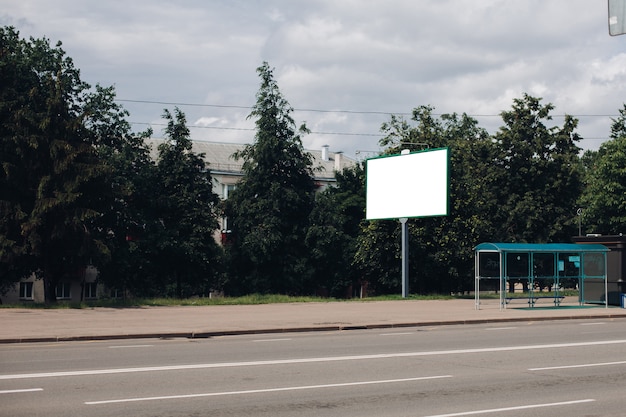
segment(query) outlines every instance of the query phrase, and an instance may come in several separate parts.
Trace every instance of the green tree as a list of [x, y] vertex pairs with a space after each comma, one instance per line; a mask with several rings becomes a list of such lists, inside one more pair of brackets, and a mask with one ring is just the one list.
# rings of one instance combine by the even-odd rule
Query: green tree
[[212, 191], [212, 178], [204, 162], [204, 155], [192, 153], [192, 145], [184, 114], [176, 108], [173, 115], [166, 109], [163, 116], [168, 123], [165, 130], [166, 142], [158, 147], [157, 163], [151, 159], [150, 150], [143, 139], [152, 132], [137, 136], [131, 136], [114, 148], [107, 148], [108, 153], [105, 159], [111, 166], [111, 183], [116, 192], [116, 198], [106, 222], [109, 228], [108, 243], [113, 252], [112, 261], [101, 269], [102, 281], [112, 288], [125, 289], [138, 296], [166, 296], [183, 297], [206, 294], [213, 287], [219, 285], [218, 280], [223, 268], [223, 253], [213, 237], [218, 225], [218, 196]]
[[128, 289], [134, 294], [140, 294], [151, 287], [148, 278], [154, 269], [151, 260], [153, 250], [141, 242], [148, 231], [154, 229], [156, 222], [152, 202], [159, 194], [155, 161], [151, 158], [149, 146], [144, 141], [153, 133], [149, 130], [138, 134], [130, 134], [130, 127], [124, 118], [126, 113], [121, 113], [113, 106], [109, 113], [103, 116], [102, 126], [109, 131], [112, 126], [119, 126], [117, 140], [110, 143], [103, 143], [99, 148], [101, 160], [107, 164], [108, 170], [107, 182], [110, 186], [110, 191], [114, 198], [110, 199], [110, 207], [99, 221], [99, 227], [104, 233], [107, 245], [111, 252], [111, 260], [99, 268], [99, 281], [112, 289]]
[[563, 126], [547, 127], [545, 123], [551, 120], [550, 112], [555, 108], [552, 104], [542, 105], [541, 99], [525, 95], [520, 99], [515, 99], [512, 109], [501, 113], [504, 124], [494, 138], [497, 153], [493, 162], [496, 169], [495, 177], [491, 177], [493, 190], [497, 190], [499, 207], [493, 219], [497, 229], [493, 238], [500, 241], [533, 242], [568, 241], [576, 232], [576, 204], [582, 190], [582, 173], [579, 155], [580, 149], [576, 143], [581, 139], [575, 131], [578, 120], [566, 115]]
[[298, 132], [291, 114], [293, 110], [282, 95], [274, 78], [272, 70], [266, 61], [257, 70], [262, 83], [256, 97], [257, 101], [249, 117], [255, 118], [256, 130], [255, 141], [233, 156], [238, 159], [243, 159], [243, 179], [226, 202], [226, 211], [234, 237], [234, 243], [229, 247], [231, 274], [228, 290], [234, 293], [266, 292], [297, 294], [310, 289], [307, 280], [305, 237], [308, 225], [308, 218], [314, 203], [314, 186], [311, 155], [304, 151], [299, 133], [306, 132], [303, 125]]
[[60, 41], [53, 49], [47, 39], [20, 39], [19, 33], [9, 26], [0, 29], [0, 160], [2, 167], [0, 174], [0, 265], [3, 281], [18, 279], [32, 273], [44, 280], [46, 302], [55, 302], [57, 284], [63, 279], [74, 275], [90, 261], [99, 262], [107, 259], [108, 249], [93, 226], [105, 208], [103, 197], [109, 195], [106, 184], [106, 168], [99, 159], [97, 148], [99, 141], [95, 112], [107, 98], [101, 89], [93, 93], [88, 85], [80, 80], [79, 71], [61, 47]]
[[[364, 281], [368, 283], [368, 292], [373, 295], [396, 293], [401, 293], [401, 230], [397, 222], [389, 221], [370, 221], [363, 223], [362, 229], [357, 239], [357, 250], [354, 256], [353, 264]], [[414, 239], [411, 239], [409, 259], [413, 260], [420, 259], [417, 253]], [[413, 269], [410, 275], [411, 283], [410, 287], [414, 290], [415, 278]]]
[[[472, 281], [473, 257], [473, 246], [490, 233], [490, 212], [494, 204], [494, 197], [489, 188], [488, 180], [490, 167], [491, 142], [486, 131], [478, 126], [477, 121], [465, 115], [447, 114], [435, 117], [431, 106], [421, 106], [413, 110], [412, 123], [401, 117], [393, 116], [381, 128], [387, 134], [381, 141], [387, 154], [398, 154], [403, 149], [415, 150], [448, 147], [450, 151], [449, 215], [440, 217], [409, 219], [409, 231], [410, 287], [412, 292], [422, 293], [459, 291], [468, 289]], [[400, 227], [397, 221], [374, 221], [365, 227], [361, 236], [356, 260], [361, 270], [380, 282], [376, 287], [381, 292], [398, 291], [400, 287]], [[428, 181], [422, 178], [415, 181]]]
[[492, 213], [497, 209], [496, 193], [490, 186], [488, 179], [492, 174], [491, 158], [493, 153], [493, 144], [486, 130], [480, 127], [476, 120], [464, 114], [445, 114], [441, 116], [442, 134], [434, 143], [436, 147], [448, 147], [450, 151], [449, 172], [449, 212], [447, 216], [424, 219], [425, 235], [422, 239], [428, 244], [427, 251], [433, 263], [433, 274], [430, 286], [422, 282], [423, 292], [434, 292], [445, 293], [463, 291], [473, 288], [473, 278], [474, 248], [478, 243], [490, 239], [493, 233]]
[[166, 109], [163, 116], [167, 121], [165, 132], [167, 141], [159, 146], [154, 193], [151, 197], [149, 206], [144, 207], [145, 217], [149, 221], [137, 244], [149, 256], [150, 272], [147, 276], [151, 282], [139, 282], [144, 287], [135, 289], [149, 295], [163, 295], [181, 297], [206, 294], [215, 283], [216, 279], [222, 268], [222, 252], [213, 235], [218, 227], [218, 217], [217, 210], [219, 199], [212, 189], [212, 177], [205, 165], [204, 155], [192, 152], [192, 145], [184, 114], [176, 108], [173, 115]]
[[364, 220], [365, 202], [365, 174], [364, 165], [360, 163], [341, 172], [334, 172], [337, 180], [336, 185], [327, 188], [316, 196], [315, 205], [310, 217], [310, 225], [307, 232], [306, 241], [309, 251], [309, 269], [312, 280], [319, 289], [323, 289], [329, 295], [336, 297], [342, 297], [351, 296], [346, 292], [354, 285], [358, 285], [360, 278], [358, 271], [352, 266], [353, 259], [357, 249], [357, 239], [360, 232], [360, 223]]
[[626, 105], [624, 105], [618, 118], [612, 121], [610, 140], [602, 144], [598, 151], [587, 151], [584, 156], [586, 168], [584, 192], [581, 197], [580, 205], [583, 209], [582, 220], [585, 229], [590, 233], [613, 234], [621, 233], [626, 226]]

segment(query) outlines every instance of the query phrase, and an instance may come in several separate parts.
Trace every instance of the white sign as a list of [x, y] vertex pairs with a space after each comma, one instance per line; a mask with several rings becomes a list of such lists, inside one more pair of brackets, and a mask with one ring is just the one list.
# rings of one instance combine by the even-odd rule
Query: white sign
[[406, 217], [420, 217], [443, 216], [448, 215], [448, 185], [449, 181], [448, 170], [449, 153], [447, 147], [404, 155], [389, 156], [366, 160], [366, 219], [394, 219]]

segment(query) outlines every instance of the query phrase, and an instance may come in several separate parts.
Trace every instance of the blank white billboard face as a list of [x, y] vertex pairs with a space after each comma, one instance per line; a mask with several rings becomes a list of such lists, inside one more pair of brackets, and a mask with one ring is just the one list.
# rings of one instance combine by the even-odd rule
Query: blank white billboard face
[[366, 161], [366, 220], [417, 217], [444, 216], [448, 214], [448, 149], [444, 148], [403, 155], [370, 159]]

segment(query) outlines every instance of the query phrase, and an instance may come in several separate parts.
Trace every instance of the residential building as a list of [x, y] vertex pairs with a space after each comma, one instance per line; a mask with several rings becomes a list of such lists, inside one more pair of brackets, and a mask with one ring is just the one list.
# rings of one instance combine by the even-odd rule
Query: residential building
[[[232, 156], [235, 152], [243, 150], [246, 145], [244, 144], [201, 141], [192, 141], [192, 152], [204, 155], [213, 180], [213, 191], [222, 199], [227, 199], [229, 194], [244, 175], [242, 170], [243, 160], [235, 160]], [[356, 164], [356, 160], [346, 156], [341, 152], [331, 152], [329, 146], [325, 145], [319, 150], [307, 150], [313, 157], [314, 180], [317, 186], [317, 191], [321, 191], [336, 182], [335, 172], [343, 170]], [[216, 233], [216, 240], [224, 242], [228, 239], [228, 218], [222, 218], [220, 228]], [[165, 141], [161, 139], [149, 139], [148, 142], [152, 149], [153, 158], [157, 159], [157, 146]]]
[[[80, 302], [86, 300], [91, 300], [102, 297], [105, 290], [102, 286], [97, 284], [97, 271], [95, 267], [91, 266], [86, 267], [76, 271], [63, 277], [56, 288], [56, 294], [57, 300], [62, 301]], [[43, 280], [35, 278], [34, 274], [18, 282], [14, 288], [2, 297], [2, 302], [7, 303], [29, 302], [42, 303], [45, 301]]]
[[[228, 197], [228, 193], [243, 175], [242, 169], [243, 161], [232, 158], [233, 153], [244, 149], [245, 144], [199, 141], [192, 141], [192, 151], [198, 154], [203, 153], [214, 181], [214, 192], [224, 199]], [[343, 170], [356, 164], [356, 160], [346, 156], [341, 152], [331, 152], [329, 146], [325, 145], [319, 150], [307, 150], [313, 157], [314, 178], [319, 191], [336, 182], [335, 172]], [[157, 148], [159, 144], [163, 143], [164, 139], [152, 139], [146, 141], [152, 148], [152, 154], [155, 160], [158, 154]]]
[[[192, 141], [192, 152], [204, 155], [213, 180], [213, 191], [223, 199], [227, 199], [229, 194], [236, 186], [243, 176], [242, 168], [243, 160], [233, 160], [232, 155], [236, 152], [244, 149], [245, 144], [226, 143], [202, 141]], [[97, 283], [97, 270], [92, 267], [88, 267], [71, 276], [67, 276], [57, 287], [57, 299], [74, 302], [104, 297], [117, 297], [122, 295], [116, 290], [105, 289]], [[314, 179], [318, 192], [336, 183], [335, 172], [343, 170], [356, 164], [356, 160], [346, 156], [341, 152], [331, 152], [329, 146], [324, 146], [319, 150], [307, 150], [313, 158]], [[1, 299], [5, 302], [12, 303], [23, 301], [44, 302], [44, 292], [43, 281], [32, 276], [23, 280], [18, 284]], [[215, 237], [218, 242], [224, 242], [228, 237], [228, 222], [227, 218], [221, 218], [220, 230], [216, 230]], [[152, 138], [147, 140], [152, 149], [152, 156], [155, 160], [158, 155], [157, 146], [165, 140]]]

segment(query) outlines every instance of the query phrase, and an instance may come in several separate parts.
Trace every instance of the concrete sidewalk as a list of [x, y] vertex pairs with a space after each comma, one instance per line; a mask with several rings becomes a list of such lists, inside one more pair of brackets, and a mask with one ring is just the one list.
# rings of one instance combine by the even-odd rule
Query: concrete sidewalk
[[197, 338], [225, 335], [314, 331], [325, 331], [373, 328], [384, 328], [502, 322], [578, 319], [626, 319], [626, 309], [610, 306], [579, 306], [575, 300], [567, 300], [557, 308], [547, 301], [531, 309], [522, 301], [508, 305], [506, 309], [500, 309], [498, 300], [481, 300], [481, 310], [475, 310], [474, 300], [432, 300], [360, 301], [223, 306], [203, 306], [71, 309], [0, 309], [0, 343], [41, 342], [57, 341], [176, 337]]

